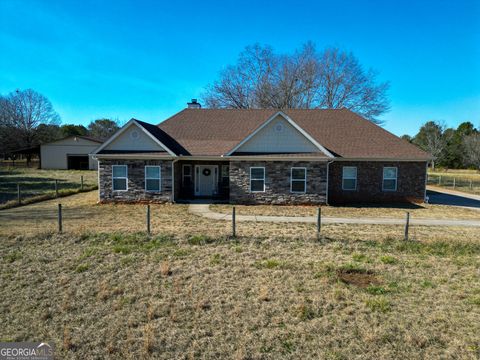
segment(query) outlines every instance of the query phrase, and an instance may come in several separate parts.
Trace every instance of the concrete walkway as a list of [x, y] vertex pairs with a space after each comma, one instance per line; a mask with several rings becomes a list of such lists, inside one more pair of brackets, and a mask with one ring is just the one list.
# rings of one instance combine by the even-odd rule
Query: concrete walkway
[[[322, 217], [322, 223], [327, 224], [334, 224], [338, 223], [349, 224], [363, 224], [386, 225], [401, 225], [405, 224], [405, 219], [391, 218], [351, 218], [329, 217]], [[266, 216], [244, 215], [236, 215], [236, 221], [244, 222], [245, 221], [284, 223], [316, 223], [316, 217], [310, 216], [300, 216], [296, 217], [286, 216]], [[478, 220], [460, 220], [438, 219], [419, 219], [411, 218], [410, 222], [412, 225], [433, 226], [451, 226], [474, 227], [480, 227], [480, 216]], [[191, 204], [189, 207], [189, 212], [195, 215], [214, 220], [232, 221], [232, 214], [225, 214], [214, 212], [210, 209], [208, 204]]]

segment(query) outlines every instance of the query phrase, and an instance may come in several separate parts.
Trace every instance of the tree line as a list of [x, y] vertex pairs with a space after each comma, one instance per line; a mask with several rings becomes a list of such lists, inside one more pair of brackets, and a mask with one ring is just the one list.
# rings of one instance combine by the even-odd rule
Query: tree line
[[[31, 89], [24, 90], [16, 90], [4, 96], [0, 95], [0, 153], [4, 157], [14, 157], [13, 152], [19, 150], [32, 148], [37, 146], [42, 143], [46, 143], [70, 136], [88, 136], [100, 139], [105, 139], [111, 136], [119, 127], [119, 122], [115, 120], [104, 118], [91, 121], [87, 127], [82, 125], [68, 124], [61, 124], [61, 120], [59, 115], [54, 109], [50, 101], [43, 95]], [[31, 154], [27, 154], [27, 160], [29, 160]]]
[[419, 131], [415, 136], [403, 135], [402, 138], [418, 146], [432, 155], [434, 159], [432, 162], [432, 169], [436, 166], [455, 169], [466, 168], [473, 168], [480, 169], [480, 129], [475, 128], [474, 124], [470, 122], [463, 122], [456, 128], [447, 128], [444, 123], [437, 121], [429, 121], [420, 127]]

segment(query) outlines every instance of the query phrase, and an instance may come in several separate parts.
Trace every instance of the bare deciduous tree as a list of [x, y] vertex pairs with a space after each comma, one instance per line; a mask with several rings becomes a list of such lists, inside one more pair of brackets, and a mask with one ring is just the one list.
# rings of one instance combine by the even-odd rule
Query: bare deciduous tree
[[380, 115], [389, 110], [389, 102], [386, 94], [389, 87], [388, 82], [380, 83], [376, 83], [377, 72], [371, 69], [365, 72], [354, 55], [340, 50], [336, 48], [328, 48], [320, 55], [320, 76], [319, 97], [320, 107], [327, 108], [347, 108], [362, 115], [368, 119], [375, 120]]
[[347, 53], [335, 48], [329, 48], [318, 54], [313, 43], [307, 43], [300, 49], [289, 55], [279, 55], [274, 53], [271, 47], [258, 45], [248, 46], [240, 55], [237, 64], [226, 68], [220, 75], [219, 79], [207, 88], [204, 98], [207, 106], [214, 108], [276, 108], [280, 109], [297, 108], [348, 108], [379, 124], [378, 116], [390, 109], [387, 97], [388, 83], [376, 83], [377, 74], [371, 70], [365, 72], [352, 53]]
[[473, 134], [466, 136], [464, 140], [464, 144], [467, 158], [470, 163], [478, 169], [480, 170], [480, 133], [473, 133]]
[[2, 129], [1, 140], [9, 143], [8, 149], [3, 150], [11, 150], [14, 148], [26, 148], [38, 145], [39, 142], [37, 129], [40, 124], [58, 124], [60, 121], [59, 115], [55, 112], [51, 103], [46, 97], [31, 89], [21, 91], [16, 90], [0, 100], [0, 128]]

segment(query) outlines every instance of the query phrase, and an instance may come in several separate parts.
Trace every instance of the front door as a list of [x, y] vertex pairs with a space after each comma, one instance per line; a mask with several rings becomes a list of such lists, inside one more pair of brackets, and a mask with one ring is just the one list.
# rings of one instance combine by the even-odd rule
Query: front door
[[217, 193], [218, 173], [218, 166], [214, 165], [195, 165], [195, 196], [204, 196], [209, 197], [213, 196]]

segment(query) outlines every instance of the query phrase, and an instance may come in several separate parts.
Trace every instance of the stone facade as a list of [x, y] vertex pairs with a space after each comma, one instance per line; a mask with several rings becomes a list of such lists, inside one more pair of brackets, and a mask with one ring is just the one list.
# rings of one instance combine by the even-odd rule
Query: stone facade
[[[101, 202], [167, 202], [172, 200], [172, 160], [119, 160], [103, 159], [99, 161], [99, 193]], [[145, 165], [161, 166], [161, 192], [149, 192], [145, 191]], [[112, 191], [112, 165], [127, 165], [128, 169], [128, 191]]]
[[[328, 200], [328, 204], [387, 202], [423, 202], [425, 193], [426, 162], [418, 162], [339, 161], [330, 163], [328, 170], [329, 179], [328, 184], [329, 189], [327, 198], [327, 163], [318, 161], [232, 161], [228, 162], [202, 162], [211, 165], [222, 165], [229, 164], [229, 184], [219, 183], [219, 189], [223, 188], [222, 197], [235, 204], [324, 204]], [[102, 159], [99, 163], [99, 193], [101, 202], [172, 202], [172, 160], [120, 160]], [[146, 165], [161, 165], [161, 192], [145, 192], [145, 169]], [[181, 161], [175, 163], [175, 200], [193, 198], [193, 189], [182, 188], [181, 164], [191, 164], [193, 170], [198, 161]], [[112, 191], [112, 165], [128, 165], [128, 191]], [[307, 171], [306, 193], [292, 193], [290, 189], [291, 167], [305, 167]], [[250, 192], [250, 167], [265, 167], [265, 192]], [[342, 190], [342, 174], [343, 166], [357, 166], [357, 190]], [[383, 191], [383, 170], [385, 166], [398, 168], [397, 191]]]
[[[366, 161], [342, 162], [334, 162], [329, 165], [329, 195], [328, 200], [329, 204], [355, 203], [390, 202], [423, 202], [425, 194], [426, 166], [426, 162], [386, 162]], [[342, 190], [342, 178], [343, 166], [357, 166], [357, 185], [356, 190]], [[382, 189], [383, 179], [383, 167], [397, 167], [397, 191], [385, 191]]]
[[[236, 204], [322, 204], [326, 202], [327, 177], [327, 162], [291, 161], [230, 161], [230, 202]], [[307, 170], [307, 184], [305, 193], [292, 193], [290, 189], [291, 167], [305, 167]], [[265, 167], [265, 192], [250, 192], [250, 167]]]

